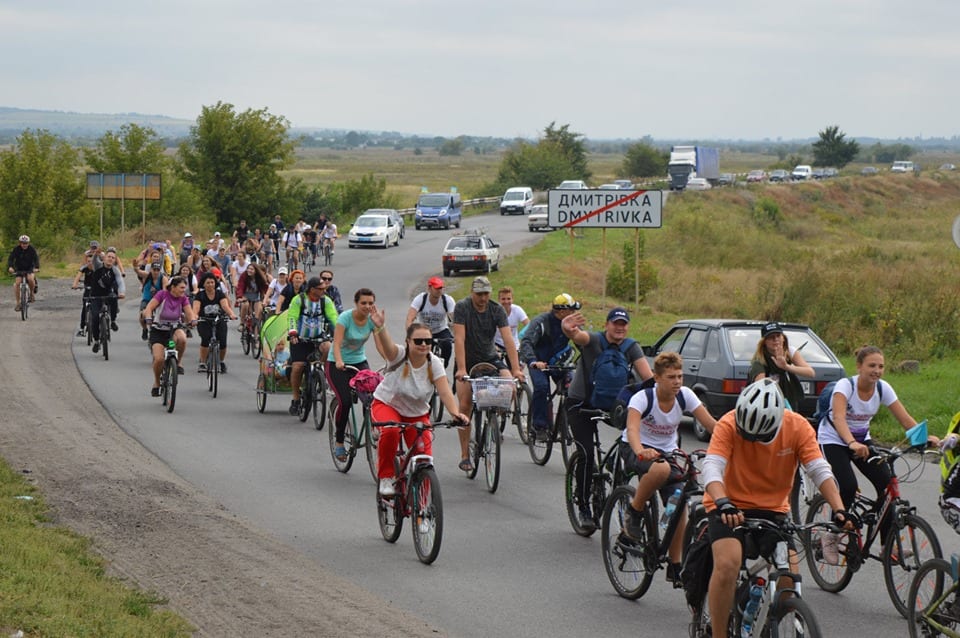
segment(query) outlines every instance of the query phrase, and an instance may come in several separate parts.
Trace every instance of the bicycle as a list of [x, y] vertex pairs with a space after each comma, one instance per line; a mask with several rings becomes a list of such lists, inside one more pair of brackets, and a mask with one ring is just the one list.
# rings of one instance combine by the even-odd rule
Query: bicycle
[[467, 474], [469, 479], [474, 479], [479, 469], [479, 461], [483, 457], [487, 489], [491, 493], [495, 493], [498, 487], [501, 467], [501, 441], [500, 422], [502, 413], [510, 409], [514, 400], [513, 396], [516, 385], [515, 379], [483, 375], [498, 375], [498, 370], [494, 365], [487, 363], [478, 363], [472, 367], [468, 375], [462, 379], [471, 384], [474, 422], [473, 437], [469, 444], [472, 468]]
[[160, 324], [151, 322], [154, 329], [163, 330], [170, 330], [171, 335], [165, 347], [164, 361], [160, 377], [160, 385], [162, 401], [162, 405], [166, 407], [168, 413], [173, 413], [175, 405], [178, 380], [178, 353], [173, 335], [176, 330], [182, 327], [182, 324]]
[[[619, 436], [604, 453], [600, 443], [599, 432], [594, 430], [594, 447], [596, 455], [590, 492], [585, 503], [578, 494], [578, 482], [576, 476], [576, 469], [584, 452], [577, 446], [570, 455], [566, 466], [565, 477], [565, 499], [568, 518], [575, 533], [581, 536], [588, 537], [601, 527], [603, 514], [609, 498], [615, 488], [628, 482], [633, 475], [625, 470], [619, 452]], [[600, 421], [612, 426], [610, 414], [606, 411], [593, 409], [582, 409], [581, 414], [596, 421]], [[578, 513], [583, 509], [589, 509], [593, 523], [592, 527], [582, 525]]]
[[[703, 487], [699, 482], [699, 472], [695, 463], [706, 456], [706, 450], [697, 450], [689, 454], [679, 449], [661, 457], [663, 461], [682, 468], [682, 477], [676, 482], [681, 485], [680, 497], [661, 537], [659, 528], [658, 497], [656, 492], [651, 496], [643, 510], [642, 535], [638, 538], [629, 537], [624, 530], [624, 519], [635, 494], [635, 488], [624, 483], [614, 488], [603, 510], [601, 528], [602, 532], [601, 541], [604, 566], [610, 582], [621, 597], [632, 600], [642, 597], [649, 588], [654, 572], [670, 562], [668, 552], [675, 533], [688, 506], [693, 520], [693, 509], [700, 501], [691, 502], [691, 498], [703, 496]], [[683, 546], [687, 546], [691, 539], [694, 526], [689, 524], [685, 530]], [[678, 572], [674, 582], [677, 588], [679, 581]]]
[[417, 428], [417, 440], [404, 452], [404, 442], [401, 435], [395, 462], [395, 496], [383, 497], [377, 492], [376, 498], [379, 526], [384, 539], [392, 544], [401, 536], [403, 518], [411, 517], [414, 544], [419, 560], [425, 564], [432, 564], [439, 554], [443, 530], [443, 508], [439, 481], [430, 455], [415, 453], [416, 447], [425, 431], [443, 427], [459, 427], [459, 423], [450, 422], [434, 423], [406, 423], [389, 421], [372, 423], [373, 427]]
[[[430, 412], [433, 416], [434, 420], [438, 421], [442, 418], [444, 407], [438, 396], [436, 389], [434, 389], [430, 401]], [[439, 357], [442, 362], [442, 351], [441, 346], [445, 344], [453, 344], [453, 338], [440, 338], [434, 335], [433, 338], [433, 344], [431, 350], [432, 356]], [[451, 384], [451, 390], [454, 396], [456, 396], [456, 382]], [[446, 374], [446, 365], [443, 372]], [[454, 363], [454, 370], [456, 368]]]
[[[94, 320], [98, 321], [100, 340], [99, 338], [100, 349], [105, 361], [109, 360], [109, 343], [111, 340], [111, 327], [112, 319], [110, 313], [110, 305], [107, 300], [116, 299], [118, 295], [113, 294], [103, 297], [95, 298], [100, 300], [98, 316]], [[92, 313], [93, 304], [90, 302], [88, 318], [92, 318], [93, 312]], [[88, 328], [93, 324], [88, 324]]]
[[[861, 530], [841, 533], [838, 539], [838, 562], [834, 564], [824, 558], [822, 535], [812, 535], [805, 540], [806, 560], [812, 576], [821, 589], [833, 593], [841, 592], [867, 559], [876, 559], [882, 563], [885, 583], [889, 595], [897, 611], [906, 619], [909, 609], [907, 594], [914, 574], [923, 562], [933, 558], [943, 558], [938, 538], [930, 524], [916, 513], [916, 508], [900, 495], [899, 482], [893, 463], [909, 450], [922, 450], [922, 446], [911, 446], [904, 449], [875, 447], [869, 461], [887, 463], [892, 476], [879, 504], [859, 492], [849, 510], [861, 519], [866, 527], [866, 534]], [[818, 495], [811, 502], [806, 519], [808, 523], [831, 519], [832, 509], [822, 496]], [[880, 534], [880, 522], [887, 513], [891, 518], [890, 531], [879, 554], [870, 553], [871, 546]]]
[[15, 278], [20, 278], [19, 290], [19, 294], [18, 294], [21, 318], [22, 321], [26, 321], [28, 314], [28, 309], [30, 302], [30, 298], [31, 292], [27, 277], [27, 276], [33, 272], [21, 271], [16, 271]]
[[[261, 318], [255, 314], [251, 306], [241, 324], [241, 333], [240, 337], [242, 349], [245, 355], [250, 355], [255, 359], [259, 359], [262, 346], [260, 336]], [[239, 302], [243, 305], [252, 305], [249, 300], [244, 299]]]
[[320, 348], [322, 344], [332, 340], [327, 334], [315, 339], [301, 339], [313, 346], [313, 351], [308, 355], [300, 381], [300, 403], [298, 413], [298, 417], [301, 422], [305, 422], [312, 412], [315, 429], [319, 431], [323, 429], [327, 415], [327, 384], [324, 366], [325, 358]]
[[[375, 482], [378, 482], [377, 454], [376, 441], [370, 425], [372, 421], [370, 409], [373, 399], [372, 392], [362, 392], [355, 389], [351, 382], [351, 403], [347, 408], [349, 412], [348, 422], [344, 432], [344, 441], [342, 445], [347, 449], [347, 456], [345, 460], [341, 461], [337, 459], [335, 448], [339, 445], [336, 441], [336, 416], [340, 398], [333, 396], [327, 411], [327, 416], [330, 422], [328, 435], [330, 451], [336, 469], [342, 473], [347, 473], [351, 468], [355, 457], [360, 449], [364, 447], [371, 474]], [[362, 409], [360, 426], [358, 427], [353, 405], [359, 401]], [[353, 366], [346, 365], [345, 369], [351, 370], [355, 374], [360, 371]]]
[[[501, 438], [502, 440], [508, 419], [515, 426], [522, 443], [528, 445], [528, 431], [530, 427], [530, 413], [532, 402], [532, 390], [527, 382], [516, 380], [516, 389], [510, 409], [501, 413], [500, 428]], [[509, 360], [503, 346], [497, 345], [498, 354], [509, 369]]]
[[209, 341], [207, 358], [206, 359], [206, 373], [208, 384], [208, 391], [212, 393], [212, 398], [216, 398], [218, 394], [218, 380], [221, 373], [220, 344], [217, 335], [217, 327], [223, 321], [227, 321], [229, 319], [220, 314], [209, 317], [200, 317], [199, 321], [210, 324], [211, 330], [211, 336]]
[[[535, 429], [532, 426], [532, 416], [527, 416], [527, 434], [521, 437], [528, 446], [530, 455], [534, 463], [542, 466], [548, 462], [551, 456], [554, 443], [559, 443], [565, 467], [569, 464], [570, 450], [573, 445], [573, 440], [567, 420], [566, 407], [567, 395], [574, 366], [558, 366], [550, 365], [540, 370], [554, 381], [552, 390], [547, 396], [548, 415], [557, 399], [556, 409], [552, 411], [552, 417], [546, 440], [537, 440]], [[529, 404], [532, 410], [532, 392]]]
[[[734, 602], [729, 618], [728, 636], [803, 636], [807, 638], [819, 638], [822, 634], [814, 613], [801, 594], [801, 576], [791, 570], [788, 547], [788, 538], [803, 538], [815, 529], [826, 529], [835, 532], [841, 529], [829, 522], [814, 522], [798, 526], [788, 518], [777, 521], [748, 518], [738, 527], [747, 530], [743, 545], [743, 560], [738, 577]], [[701, 602], [693, 607], [693, 615], [689, 635], [694, 638], [709, 638], [712, 634], [711, 617], [706, 593]], [[756, 611], [751, 619], [744, 618], [751, 590], [756, 587], [760, 588]], [[754, 536], [759, 532], [771, 532], [778, 537], [777, 542], [765, 552], [766, 545]], [[697, 532], [706, 532], [706, 516], [697, 522]], [[780, 586], [783, 579], [790, 579], [793, 586]], [[744, 628], [745, 619], [750, 626]]]
[[909, 638], [931, 638], [935, 636], [946, 636], [950, 638], [960, 638], [960, 579], [958, 567], [960, 556], [953, 553], [949, 561], [941, 558], [934, 558], [923, 563], [918, 570], [911, 584], [907, 600], [911, 601], [908, 617]]
[[332, 266], [333, 260], [333, 250], [332, 243], [330, 238], [323, 238], [322, 245], [322, 252], [324, 260], [324, 266], [328, 267]]

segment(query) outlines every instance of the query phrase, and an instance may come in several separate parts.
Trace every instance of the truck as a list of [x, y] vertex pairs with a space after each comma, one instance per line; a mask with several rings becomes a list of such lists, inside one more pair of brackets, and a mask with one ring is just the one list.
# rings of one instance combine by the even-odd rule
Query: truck
[[716, 185], [720, 177], [719, 164], [719, 149], [697, 146], [672, 146], [668, 167], [668, 175], [670, 179], [670, 189], [680, 191], [686, 187], [688, 178], [699, 177], [707, 179], [712, 185]]

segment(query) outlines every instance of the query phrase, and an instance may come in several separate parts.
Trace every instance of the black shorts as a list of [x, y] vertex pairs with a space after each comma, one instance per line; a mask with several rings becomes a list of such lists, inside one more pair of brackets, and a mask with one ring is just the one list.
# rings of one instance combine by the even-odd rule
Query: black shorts
[[290, 363], [307, 362], [309, 355], [314, 351], [314, 345], [310, 342], [306, 342], [302, 340], [298, 340], [296, 344], [290, 344]]
[[[725, 538], [737, 538], [744, 548], [744, 555], [750, 559], [769, 555], [778, 541], [783, 540], [779, 534], [770, 530], [751, 531], [741, 528], [735, 529], [728, 526], [721, 520], [719, 512], [716, 508], [709, 513], [709, 526], [708, 531], [711, 542]], [[744, 510], [743, 515], [748, 518], [756, 518], [774, 521], [779, 521], [787, 518], [787, 514], [765, 510]], [[792, 550], [796, 549], [792, 536], [787, 536], [788, 548]], [[749, 532], [752, 538], [745, 543], [746, 536]]]
[[[648, 472], [653, 463], [662, 461], [651, 461], [647, 460], [641, 461], [633, 451], [629, 443], [619, 440], [619, 453], [623, 463], [624, 470], [637, 476], [640, 477]], [[667, 480], [658, 490], [664, 503], [671, 496], [677, 487], [682, 487], [683, 479], [683, 469], [679, 467], [676, 463], [670, 463], [671, 472]]]
[[164, 346], [172, 339], [176, 329], [160, 329], [151, 327], [149, 333], [149, 338], [148, 342], [151, 347], [155, 344], [160, 344]]

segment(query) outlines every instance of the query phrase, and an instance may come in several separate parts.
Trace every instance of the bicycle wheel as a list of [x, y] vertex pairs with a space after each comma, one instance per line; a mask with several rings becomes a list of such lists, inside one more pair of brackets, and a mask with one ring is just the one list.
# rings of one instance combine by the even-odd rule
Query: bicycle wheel
[[209, 350], [208, 361], [208, 370], [207, 370], [209, 385], [209, 389], [212, 393], [213, 398], [216, 398], [218, 393], [218, 385], [220, 370], [220, 362], [219, 345], [214, 342]]
[[565, 401], [561, 401], [555, 415], [555, 425], [557, 434], [560, 444], [562, 456], [565, 466], [569, 466], [570, 459], [575, 445], [570, 431], [568, 418], [565, 406]]
[[256, 391], [257, 407], [259, 412], [262, 413], [265, 411], [267, 397], [266, 392], [266, 379], [264, 373], [259, 373], [257, 380]]
[[381, 533], [383, 537], [387, 542], [394, 543], [401, 536], [403, 517], [401, 501], [399, 494], [392, 498], [386, 499], [377, 494], [377, 500], [378, 520]]
[[241, 332], [240, 337], [242, 349], [244, 355], [249, 355], [251, 348], [251, 336], [246, 322], [244, 322], [241, 327]]
[[308, 363], [301, 374], [300, 389], [300, 400], [297, 415], [300, 422], [306, 422], [309, 416], [313, 403], [312, 373]]
[[[856, 536], [852, 534], [839, 535], [838, 542], [839, 561], [836, 565], [825, 560], [822, 549], [822, 542], [825, 535], [829, 533], [822, 529], [815, 529], [803, 535], [804, 551], [806, 562], [813, 578], [820, 588], [831, 593], [836, 593], [841, 591], [849, 584], [854, 572], [848, 560], [847, 547], [857, 543]], [[806, 523], [830, 521], [832, 517], [832, 510], [830, 506], [822, 496], [818, 494], [811, 501], [806, 517]]]
[[430, 405], [430, 412], [433, 421], [439, 421], [442, 419], [444, 408], [443, 404], [435, 390], [431, 396]]
[[483, 436], [484, 465], [487, 489], [491, 493], [495, 493], [498, 487], [501, 465], [501, 435], [499, 427], [499, 419], [496, 411], [488, 410]]
[[370, 472], [375, 483], [379, 483], [378, 468], [378, 440], [379, 433], [375, 433], [374, 429], [370, 423], [371, 419], [369, 409], [364, 409], [364, 425], [361, 434], [361, 438], [364, 446]]
[[483, 412], [475, 408], [471, 435], [468, 445], [468, 453], [472, 463], [472, 469], [467, 473], [467, 478], [473, 480], [476, 476], [479, 470], [479, 461], [481, 457], [482, 449], [481, 439], [483, 430], [482, 422], [483, 420]]
[[22, 321], [26, 320], [28, 315], [29, 297], [28, 286], [24, 284], [21, 284], [20, 291], [20, 297], [21, 317]]
[[790, 495], [790, 503], [791, 517], [794, 523], [801, 524], [806, 520], [806, 515], [813, 497], [817, 492], [810, 480], [802, 469], [798, 467], [795, 475], [793, 484]]
[[[927, 521], [918, 515], [908, 513], [903, 518], [903, 526], [895, 526], [896, 533], [889, 534], [883, 549], [883, 566], [884, 578], [888, 593], [896, 609], [905, 619], [908, 615], [909, 607], [907, 595], [909, 591], [912, 579], [922, 563], [934, 558], [942, 558], [942, 551], [937, 537], [933, 529]], [[901, 557], [898, 561], [894, 556]]]
[[168, 413], [173, 413], [175, 406], [178, 377], [177, 360], [173, 357], [168, 357], [165, 362], [166, 372], [166, 384], [164, 387], [164, 405], [166, 405]]
[[92, 327], [95, 317], [93, 311], [92, 304], [88, 304], [87, 307], [86, 318], [87, 345], [91, 347], [93, 340]]
[[766, 626], [761, 632], [761, 636], [802, 636], [806, 638], [820, 638], [822, 634], [819, 625], [811, 608], [807, 602], [801, 598], [790, 596], [781, 600], [774, 615], [768, 619]]
[[409, 488], [409, 499], [414, 546], [420, 561], [425, 564], [431, 564], [436, 560], [441, 546], [443, 527], [443, 510], [440, 486], [436, 473], [431, 466], [414, 471]]
[[109, 346], [110, 322], [109, 315], [101, 313], [100, 320], [100, 337], [101, 351], [105, 361], [109, 361]]
[[329, 424], [328, 435], [330, 452], [336, 469], [342, 473], [347, 473], [351, 469], [355, 454], [356, 445], [354, 439], [352, 423], [353, 418], [352, 411], [352, 405], [348, 408], [351, 413], [348, 418], [347, 426], [345, 428], [343, 445], [347, 452], [346, 458], [342, 461], [337, 459], [335, 449], [338, 445], [335, 439], [336, 435], [336, 427], [335, 422], [337, 410], [339, 402], [336, 396], [331, 402], [328, 412], [330, 422]]
[[259, 359], [262, 352], [262, 342], [260, 338], [260, 320], [255, 318], [252, 322], [250, 340], [251, 338], [251, 356], [255, 359]]
[[656, 531], [650, 513], [645, 511], [642, 528], [643, 532], [641, 538], [635, 539], [627, 537], [623, 529], [626, 510], [634, 496], [634, 488], [627, 486], [620, 486], [614, 490], [604, 509], [601, 524], [601, 541], [604, 566], [609, 579], [614, 588], [621, 597], [631, 600], [636, 600], [645, 594], [649, 587], [653, 576], [653, 571], [649, 566], [657, 561], [655, 557], [648, 557], [646, 553], [657, 545]]
[[912, 603], [908, 612], [908, 628], [910, 638], [932, 637], [942, 635], [941, 628], [956, 631], [960, 628], [960, 622], [956, 614], [958, 584], [953, 581], [951, 564], [946, 560], [937, 558], [924, 562], [917, 571], [913, 579], [907, 598]]
[[529, 453], [534, 463], [541, 466], [545, 465], [549, 460], [551, 456], [554, 440], [554, 429], [550, 427], [546, 440], [538, 440], [536, 433], [531, 426], [529, 435], [526, 439]]
[[524, 444], [528, 444], [528, 434], [530, 426], [532, 397], [532, 392], [527, 382], [524, 382], [520, 384], [514, 400], [514, 408], [511, 414], [511, 419], [518, 432], [519, 437]]
[[582, 455], [581, 450], [575, 450], [570, 457], [570, 462], [566, 465], [565, 480], [565, 499], [568, 518], [575, 533], [581, 536], [588, 537], [594, 533], [595, 527], [585, 527], [580, 524], [579, 513], [580, 509], [587, 504], [583, 502], [577, 495], [576, 487], [577, 483], [574, 470], [579, 462]]
[[325, 377], [323, 373], [316, 372], [312, 375], [314, 380], [312, 396], [313, 406], [312, 410], [315, 429], [319, 431], [323, 429], [326, 420], [327, 408], [327, 390]]

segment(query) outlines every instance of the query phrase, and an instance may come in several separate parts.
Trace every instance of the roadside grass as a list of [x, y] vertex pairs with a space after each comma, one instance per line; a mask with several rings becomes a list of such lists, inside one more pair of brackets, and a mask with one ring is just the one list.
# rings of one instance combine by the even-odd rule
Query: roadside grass
[[186, 621], [168, 610], [159, 608], [167, 602], [156, 594], [133, 589], [116, 579], [105, 575], [105, 562], [91, 551], [89, 541], [63, 528], [51, 526], [46, 516], [47, 508], [40, 494], [4, 462], [0, 462], [0, 518], [4, 521], [0, 552], [0, 630], [11, 633], [20, 629], [28, 636], [160, 637], [191, 636], [194, 630]]

